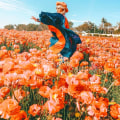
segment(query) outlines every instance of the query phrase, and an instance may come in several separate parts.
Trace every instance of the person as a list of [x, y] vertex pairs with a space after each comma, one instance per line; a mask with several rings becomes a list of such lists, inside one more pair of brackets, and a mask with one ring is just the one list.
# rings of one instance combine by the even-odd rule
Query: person
[[49, 30], [51, 31], [53, 36], [51, 37], [50, 42], [51, 42], [49, 50], [50, 48], [53, 52], [54, 53], [62, 53], [60, 54], [64, 57], [66, 57], [70, 58], [76, 50], [77, 44], [80, 44], [81, 43], [81, 39], [80, 39], [79, 35], [78, 35], [71, 30], [69, 28], [69, 23], [65, 15], [68, 11], [67, 4], [64, 2], [58, 2], [60, 1], [56, 2], [56, 9], [57, 13], [41, 12], [39, 15], [39, 19], [33, 16], [32, 15], [32, 19], [36, 21], [37, 22], [41, 22], [47, 25], [48, 25]]

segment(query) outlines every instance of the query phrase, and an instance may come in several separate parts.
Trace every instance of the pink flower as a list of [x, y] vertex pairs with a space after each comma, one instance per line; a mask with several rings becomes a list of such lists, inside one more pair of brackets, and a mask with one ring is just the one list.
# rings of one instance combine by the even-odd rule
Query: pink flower
[[80, 101], [85, 104], [91, 104], [94, 99], [94, 97], [92, 93], [93, 92], [87, 91], [82, 91], [79, 96], [80, 96]]
[[101, 82], [100, 81], [100, 77], [96, 75], [92, 75], [94, 76], [90, 77], [90, 83], [93, 84], [100, 84]]

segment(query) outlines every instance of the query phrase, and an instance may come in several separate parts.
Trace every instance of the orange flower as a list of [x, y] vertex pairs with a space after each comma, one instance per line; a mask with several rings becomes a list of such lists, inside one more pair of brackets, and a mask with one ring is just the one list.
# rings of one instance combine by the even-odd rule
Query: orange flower
[[0, 95], [1, 97], [5, 97], [10, 91], [11, 90], [7, 87], [4, 87], [0, 88]]
[[75, 52], [70, 59], [77, 59], [79, 61], [83, 59], [84, 59], [84, 57], [83, 53], [79, 52], [80, 51], [75, 51]]
[[88, 66], [88, 62], [86, 61], [82, 61], [80, 64], [80, 66]]
[[56, 77], [57, 75], [57, 70], [55, 68], [51, 68], [48, 72], [48, 76], [52, 77]]
[[16, 100], [12, 99], [7, 99], [3, 101], [0, 105], [0, 112], [1, 118], [7, 119], [11, 116], [16, 114], [19, 113], [19, 112], [21, 108]]
[[37, 52], [37, 49], [36, 48], [33, 48], [29, 49], [29, 51], [30, 53], [35, 52]]
[[40, 88], [38, 92], [40, 95], [46, 98], [49, 98], [50, 96], [50, 90], [52, 89], [47, 86], [44, 86], [40, 87]]
[[85, 120], [93, 120], [92, 117], [88, 116], [87, 117], [86, 115]]
[[59, 81], [55, 81], [55, 86], [57, 86], [59, 88], [64, 86], [66, 89], [68, 87], [68, 83], [67, 85], [66, 79], [67, 75], [63, 74], [62, 74], [59, 79]]
[[5, 77], [3, 73], [2, 75], [0, 72], [0, 87], [4, 85], [4, 81]]
[[70, 61], [70, 65], [73, 67], [78, 67], [79, 65], [79, 60], [77, 59], [71, 59]]
[[61, 118], [57, 118], [53, 117], [52, 120], [63, 120]]
[[14, 47], [14, 49], [19, 49], [19, 45], [16, 44], [12, 47]]
[[24, 40], [20, 41], [20, 44], [25, 44], [26, 42], [27, 41]]
[[79, 80], [83, 80], [87, 81], [89, 78], [90, 76], [91, 78], [91, 73], [90, 75], [88, 71], [82, 72], [83, 71], [79, 71], [76, 76], [76, 79]]
[[35, 71], [35, 74], [41, 77], [44, 77], [45, 73], [44, 75], [44, 69], [42, 68], [37, 68], [33, 71]]
[[21, 62], [23, 63], [19, 64], [22, 69], [27, 70], [31, 70], [31, 71], [35, 69], [34, 65], [29, 61], [24, 61], [26, 62]]
[[15, 53], [19, 53], [20, 51], [20, 49], [14, 49]]
[[20, 89], [18, 89], [14, 91], [15, 98], [20, 102], [21, 99], [22, 101], [23, 97], [25, 97], [25, 91]]
[[44, 104], [43, 109], [50, 111], [49, 112], [49, 114], [55, 114], [55, 113], [60, 111], [60, 110], [64, 108], [64, 103], [60, 102], [61, 101], [57, 102], [54, 100], [49, 100]]
[[113, 72], [115, 69], [115, 64], [112, 62], [107, 62], [106, 64], [105, 62], [104, 68], [106, 71]]
[[113, 118], [117, 119], [118, 117], [119, 114], [120, 116], [120, 105], [118, 104], [113, 104], [115, 105], [111, 105], [110, 108], [110, 114]]
[[94, 74], [91, 78], [90, 76], [90, 83], [93, 84], [101, 84], [100, 79], [101, 81], [100, 77]]
[[6, 62], [3, 66], [3, 72], [6, 73], [13, 69], [14, 67], [14, 63], [12, 62]]
[[32, 105], [31, 105], [28, 111], [28, 113], [32, 115], [33, 116], [39, 115], [40, 113], [41, 108], [40, 105], [34, 104]]
[[64, 70], [66, 73], [68, 69], [68, 66], [64, 63], [63, 62], [60, 66], [60, 69]]
[[2, 46], [1, 49], [2, 50], [6, 50], [6, 46]]
[[49, 111], [49, 114], [54, 114], [64, 108], [64, 94], [62, 90], [63, 89], [59, 89], [53, 88], [52, 89], [49, 94], [50, 94], [50, 100], [49, 100], [44, 104], [43, 109], [45, 109]]
[[[81, 91], [84, 90], [89, 90], [89, 81], [84, 81], [86, 80], [86, 75], [85, 78], [83, 74], [83, 77], [80, 78], [80, 77], [73, 75], [72, 76], [68, 76], [66, 79], [66, 81], [68, 84], [68, 93], [74, 97], [77, 98]], [[88, 76], [87, 74], [87, 78], [88, 80]], [[84, 77], [85, 79], [85, 80], [83, 79]], [[82, 77], [82, 74], [81, 75]]]
[[48, 50], [46, 48], [42, 48], [42, 52], [46, 52]]
[[116, 80], [114, 84], [116, 86], [120, 86], [120, 79], [118, 80]]
[[27, 116], [26, 112], [22, 110], [20, 112], [15, 115], [12, 116], [10, 120], [24, 120], [22, 119], [26, 120], [30, 120], [29, 119]]
[[88, 90], [86, 88], [87, 86], [80, 84], [76, 85], [72, 84], [68, 86], [68, 94], [69, 94], [75, 98], [78, 98], [79, 95], [82, 90]]
[[99, 112], [101, 117], [106, 117], [107, 115], [108, 106], [109, 100], [106, 98], [100, 97], [98, 100], [93, 102], [93, 105], [95, 105], [97, 111], [98, 109]]
[[93, 92], [87, 91], [82, 91], [79, 96], [79, 100], [84, 104], [91, 104], [94, 99], [94, 97], [92, 93]]
[[0, 104], [4, 101], [3, 97], [0, 97]]
[[9, 56], [6, 55], [8, 55], [7, 50], [0, 50], [0, 56], [1, 60]]
[[[30, 72], [26, 73], [26, 77], [24, 73], [25, 78], [19, 81], [20, 83], [21, 81], [20, 85], [22, 83], [24, 85], [32, 87], [30, 88], [33, 89], [37, 88], [41, 86], [42, 86], [43, 82], [43, 79], [39, 78], [37, 77], [39, 76], [34, 76], [36, 75], [32, 74], [32, 72], [28, 73]], [[30, 76], [30, 74], [31, 74], [31, 75]], [[24, 80], [24, 81], [23, 82], [23, 80]]]
[[106, 94], [108, 90], [106, 89], [108, 88], [102, 87], [98, 84], [90, 84], [89, 87], [92, 92], [95, 92], [102, 93]]
[[72, 56], [70, 59], [70, 65], [73, 67], [78, 67], [79, 65], [79, 61], [83, 59], [84, 57], [84, 55], [80, 52], [76, 51]]
[[[19, 78], [17, 74], [15, 73], [8, 73], [10, 74], [5, 74], [5, 76], [4, 85], [8, 86], [9, 85], [12, 83], [14, 84], [12, 85], [15, 85], [17, 79]], [[13, 87], [14, 87], [15, 86], [13, 86]]]
[[92, 57], [89, 57], [89, 61], [94, 61], [94, 57], [90, 56]]
[[114, 75], [116, 79], [119, 79], [120, 77], [120, 67], [116, 68], [113, 72]]
[[64, 102], [64, 93], [62, 89], [61, 88], [59, 89], [53, 87], [50, 92], [50, 100], [55, 100], [57, 102]]

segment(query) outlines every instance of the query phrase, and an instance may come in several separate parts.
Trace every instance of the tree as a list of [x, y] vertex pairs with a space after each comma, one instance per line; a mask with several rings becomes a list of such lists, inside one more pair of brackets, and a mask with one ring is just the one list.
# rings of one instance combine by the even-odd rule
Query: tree
[[38, 25], [30, 23], [30, 24], [27, 25], [26, 28], [27, 31], [36, 31], [38, 27]]
[[16, 30], [20, 30], [19, 31], [23, 30], [27, 30], [27, 28], [25, 24], [19, 24], [17, 25], [16, 26]]
[[117, 26], [115, 26], [114, 31], [115, 34], [120, 34], [120, 21], [119, 23], [118, 21]]
[[89, 28], [88, 25], [87, 21], [86, 23], [85, 21], [83, 24], [75, 28], [80, 32], [85, 31], [87, 32]]
[[81, 25], [75, 28], [80, 32], [85, 31], [85, 32], [92, 33], [96, 32], [98, 30], [97, 26], [93, 23], [89, 21], [87, 22], [85, 22]]
[[101, 21], [101, 26], [100, 24], [99, 28], [102, 34], [103, 33], [111, 33], [112, 28], [112, 24], [109, 22], [104, 18], [102, 18]]
[[10, 24], [5, 26], [4, 27], [4, 28], [9, 30], [14, 29], [14, 25]]
[[102, 33], [106, 32], [105, 31], [105, 24], [107, 21], [104, 17], [101, 19], [101, 23], [100, 28]]
[[120, 29], [120, 22], [118, 22], [117, 25], [118, 29]]
[[73, 26], [73, 22], [71, 21], [69, 21], [69, 28], [72, 28]]
[[40, 24], [41, 28], [41, 30], [48, 30], [48, 26], [44, 24]]
[[112, 28], [112, 24], [108, 22], [107, 21], [104, 25], [106, 33], [107, 33], [111, 32], [109, 31], [110, 29], [111, 26]]

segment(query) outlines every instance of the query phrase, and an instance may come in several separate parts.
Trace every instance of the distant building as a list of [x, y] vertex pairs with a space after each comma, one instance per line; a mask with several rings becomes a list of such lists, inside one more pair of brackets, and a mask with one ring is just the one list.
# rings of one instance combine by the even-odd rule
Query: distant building
[[120, 29], [120, 26], [118, 25], [114, 27], [114, 29], [115, 31], [119, 29]]
[[88, 33], [84, 31], [81, 32], [82, 36], [87, 36]]

